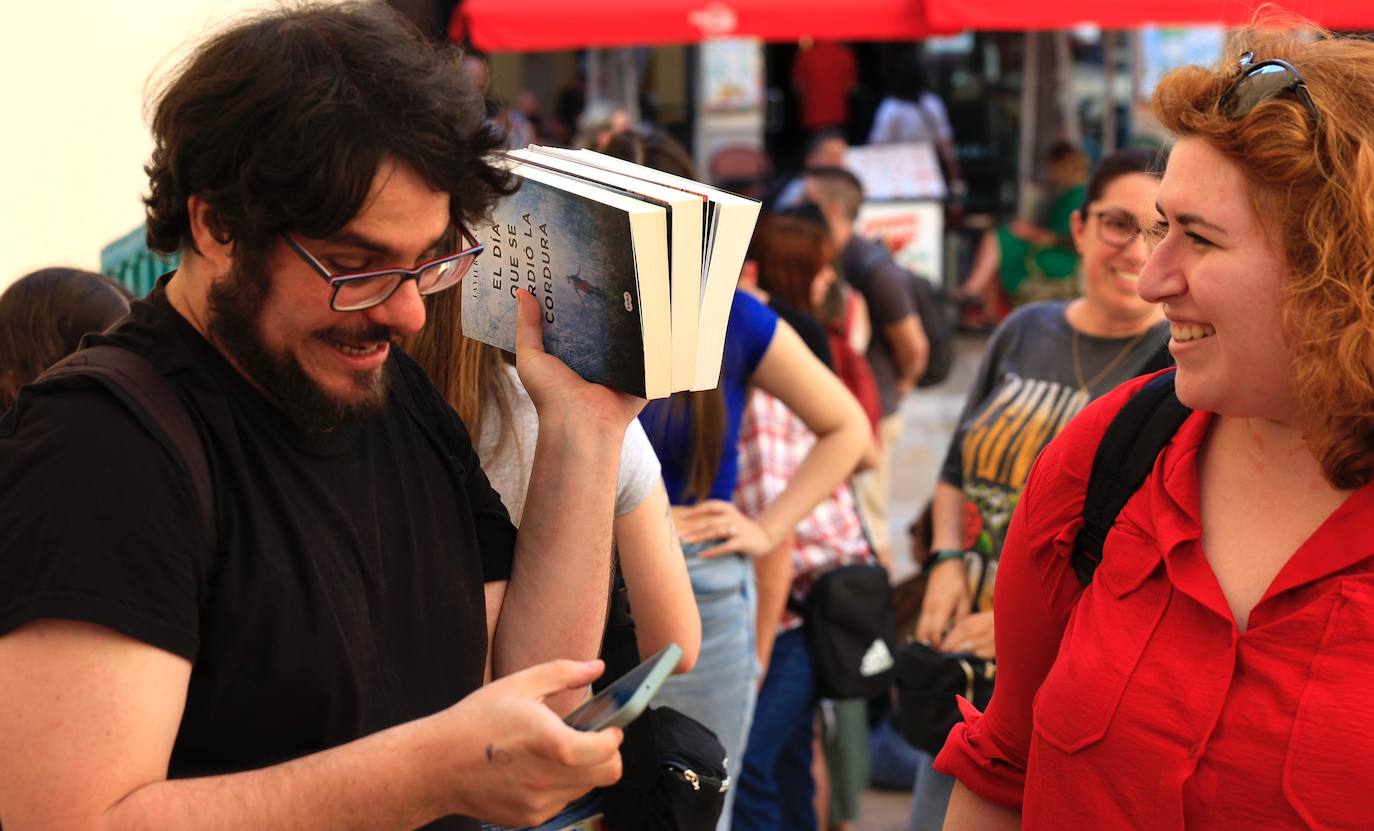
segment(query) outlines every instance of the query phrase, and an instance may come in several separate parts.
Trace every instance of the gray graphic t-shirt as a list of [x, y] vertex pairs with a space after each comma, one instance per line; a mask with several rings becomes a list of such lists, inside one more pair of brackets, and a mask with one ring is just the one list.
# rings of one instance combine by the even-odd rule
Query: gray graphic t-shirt
[[1091, 401], [1131, 378], [1168, 367], [1168, 322], [1161, 322], [1132, 345], [1133, 338], [1107, 338], [1078, 334], [1079, 367], [1083, 380], [1093, 382], [1087, 391], [1080, 388], [1073, 357], [1073, 332], [1066, 318], [1066, 301], [1034, 303], [1017, 309], [991, 336], [942, 469], [941, 480], [962, 489], [976, 510], [980, 524], [974, 549], [994, 559], [1000, 554], [1006, 530], [1034, 459], [1068, 422]]

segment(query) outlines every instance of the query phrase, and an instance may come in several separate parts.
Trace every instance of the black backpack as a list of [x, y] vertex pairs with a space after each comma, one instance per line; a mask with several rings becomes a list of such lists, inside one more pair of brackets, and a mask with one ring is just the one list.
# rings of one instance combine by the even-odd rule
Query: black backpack
[[142, 356], [125, 348], [113, 346], [93, 346], [80, 349], [52, 366], [26, 387], [15, 405], [16, 410], [24, 405], [26, 396], [75, 387], [95, 381], [116, 397], [160, 444], [187, 477], [209, 540], [216, 540], [216, 518], [211, 474], [203, 442], [189, 411], [160, 370]]
[[[1096, 449], [1082, 513], [1084, 524], [1075, 541], [1070, 561], [1081, 584], [1088, 585], [1102, 559], [1104, 541], [1123, 507], [1141, 486], [1162, 451], [1191, 411], [1180, 403], [1174, 392], [1174, 371], [1154, 377], [1136, 392], [1113, 418]], [[913, 642], [903, 645], [897, 653], [895, 686], [898, 694], [898, 723], [903, 736], [911, 745], [934, 755], [940, 750], [953, 726], [963, 720], [954, 698], [960, 694], [979, 708], [985, 708], [993, 693], [996, 664], [968, 655], [945, 655], [925, 645]]]
[[[213, 480], [203, 441], [188, 407], [161, 371], [143, 356], [124, 347], [100, 345], [81, 348], [49, 368], [25, 388], [15, 407], [17, 411], [25, 402], [25, 397], [89, 384], [92, 380], [111, 393], [160, 444], [187, 477], [209, 540], [215, 542], [217, 529]], [[418, 413], [417, 394], [408, 373], [400, 372], [401, 382], [395, 384], [402, 405], [436, 449], [448, 455], [451, 468], [457, 461], [449, 450], [459, 444], [445, 429], [438, 435]]]
[[803, 604], [789, 596], [786, 606], [803, 618], [806, 637], [811, 652], [818, 695], [830, 699], [868, 699], [887, 693], [893, 678], [895, 641], [890, 578], [886, 568], [875, 563], [859, 563], [832, 568], [816, 577]]
[[1139, 389], [1112, 419], [1099, 444], [1094, 458], [1082, 513], [1084, 525], [1075, 539], [1071, 563], [1080, 582], [1085, 586], [1090, 583], [1101, 560], [1106, 537], [1123, 507], [1140, 487], [1152, 469], [1160, 453], [1192, 411], [1178, 401], [1174, 387], [1175, 373], [1171, 370], [1154, 378]]

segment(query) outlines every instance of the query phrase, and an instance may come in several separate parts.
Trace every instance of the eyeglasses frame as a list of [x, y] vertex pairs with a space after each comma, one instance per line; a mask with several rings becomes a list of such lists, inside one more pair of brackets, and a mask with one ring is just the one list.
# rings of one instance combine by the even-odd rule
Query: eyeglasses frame
[[1088, 218], [1097, 218], [1097, 238], [1104, 244], [1120, 248], [1125, 248], [1138, 239], [1143, 238], [1144, 230], [1137, 219], [1135, 233], [1124, 242], [1117, 242], [1106, 239], [1103, 234], [1102, 215], [1119, 213], [1130, 215], [1128, 211], [1109, 208], [1102, 208], [1088, 212]]
[[[469, 243], [468, 247], [456, 252], [423, 262], [413, 268], [392, 268], [334, 274], [329, 269], [289, 232], [281, 232], [289, 247], [331, 286], [330, 308], [336, 312], [361, 311], [385, 303], [408, 280], [416, 280], [418, 289], [418, 278], [424, 271], [451, 261], [468, 258], [466, 266], [459, 272], [458, 279], [445, 288], [421, 293], [422, 295], [434, 293], [451, 288], [460, 282], [484, 247], [465, 227], [459, 224], [458, 229], [462, 242]], [[391, 275], [400, 275], [401, 279], [383, 296], [365, 306], [341, 310], [335, 304], [340, 291], [347, 283]]]

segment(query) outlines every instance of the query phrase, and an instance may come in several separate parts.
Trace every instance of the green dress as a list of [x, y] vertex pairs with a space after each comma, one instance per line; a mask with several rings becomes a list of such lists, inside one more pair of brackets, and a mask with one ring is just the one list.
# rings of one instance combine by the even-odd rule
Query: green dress
[[[1024, 286], [1028, 277], [1036, 277], [1035, 283], [1047, 282], [1057, 289], [1049, 293], [1061, 297], [1071, 297], [1077, 295], [1077, 287], [1073, 280], [1078, 264], [1078, 255], [1071, 247], [1045, 246], [1036, 245], [1013, 234], [1008, 226], [1001, 226], [996, 230], [1000, 253], [1000, 279], [1008, 297], [1019, 303], [1048, 298], [1043, 291], [1036, 291], [1036, 296], [1021, 297], [1030, 286]], [[1070, 220], [1073, 214], [1082, 204], [1086, 186], [1079, 184], [1057, 193], [1049, 202], [1049, 208], [1044, 218], [1044, 226], [1065, 240], [1070, 237]]]

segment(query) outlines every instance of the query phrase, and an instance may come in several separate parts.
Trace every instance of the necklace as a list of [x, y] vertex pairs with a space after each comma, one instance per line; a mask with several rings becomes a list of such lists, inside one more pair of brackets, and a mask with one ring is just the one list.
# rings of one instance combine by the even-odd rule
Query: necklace
[[1147, 329], [1133, 337], [1092, 379], [1085, 381], [1080, 356], [1079, 331], [1070, 325], [1073, 364], [1077, 382], [1081, 391], [1089, 394], [1091, 389], [1109, 375], [1144, 338], [1150, 333], [1151, 329]]

